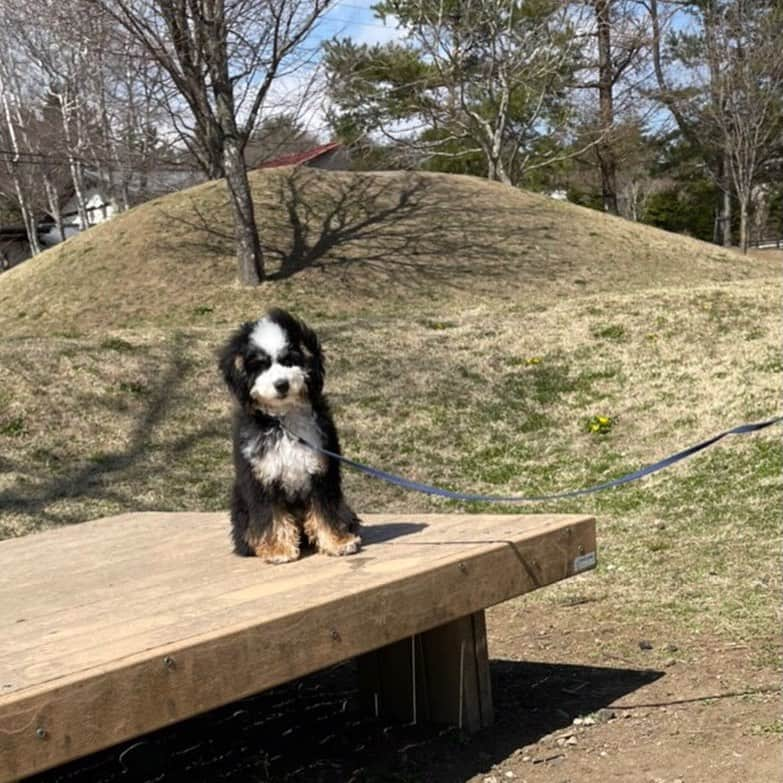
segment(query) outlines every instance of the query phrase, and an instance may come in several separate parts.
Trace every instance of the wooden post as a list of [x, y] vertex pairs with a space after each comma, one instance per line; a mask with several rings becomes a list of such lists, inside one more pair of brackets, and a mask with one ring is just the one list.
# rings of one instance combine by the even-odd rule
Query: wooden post
[[493, 714], [484, 611], [482, 610], [359, 657], [360, 684], [367, 709], [377, 716], [383, 715], [412, 723], [427, 721], [453, 724], [470, 734], [493, 724]]

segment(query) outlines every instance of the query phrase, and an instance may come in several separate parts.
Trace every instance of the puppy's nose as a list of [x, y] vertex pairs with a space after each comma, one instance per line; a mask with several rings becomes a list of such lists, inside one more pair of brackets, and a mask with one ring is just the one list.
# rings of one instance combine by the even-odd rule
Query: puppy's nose
[[290, 386], [289, 381], [284, 379], [279, 380], [275, 381], [274, 386], [275, 389], [281, 397], [286, 395], [288, 391]]

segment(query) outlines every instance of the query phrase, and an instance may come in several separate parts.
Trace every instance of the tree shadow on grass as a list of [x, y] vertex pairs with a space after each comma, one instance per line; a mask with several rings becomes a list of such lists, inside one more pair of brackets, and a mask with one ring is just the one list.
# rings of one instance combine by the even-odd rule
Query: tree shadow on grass
[[[375, 285], [379, 279], [405, 287], [427, 287], [434, 285], [462, 288], [473, 285], [477, 277], [488, 278], [507, 276], [518, 267], [519, 259], [516, 254], [519, 213], [500, 204], [468, 199], [448, 181], [411, 172], [368, 175], [330, 181], [306, 169], [297, 169], [280, 182], [279, 201], [285, 205], [289, 223], [281, 233], [282, 243], [266, 242], [267, 253], [279, 260], [279, 267], [268, 276], [273, 280], [287, 279], [308, 269], [316, 268], [327, 274], [344, 277], [351, 271], [363, 273], [352, 277], [352, 281]], [[546, 231], [546, 225], [532, 226], [525, 229], [526, 241]]]
[[[148, 463], [149, 451], [157, 432], [170, 415], [189, 368], [187, 338], [177, 333], [172, 341], [167, 365], [150, 374], [153, 381], [146, 391], [144, 407], [136, 419], [123, 448], [99, 453], [42, 481], [34, 480], [0, 491], [0, 511], [20, 514], [33, 519], [36, 523], [57, 524], [84, 521], [83, 513], [76, 511], [53, 511], [49, 508], [57, 502], [71, 498], [80, 501], [104, 501], [119, 505], [124, 510], [144, 511], [152, 509], [134, 491], [155, 468]], [[168, 464], [178, 460], [198, 443], [210, 438], [227, 435], [228, 421], [219, 419], [180, 434], [172, 439], [156, 444], [156, 449], [166, 455]], [[98, 397], [85, 400], [85, 408], [97, 404], [114, 405], [111, 399]], [[129, 489], [117, 488], [117, 480], [129, 484]]]
[[[500, 660], [490, 661], [497, 721], [494, 726], [467, 737], [454, 728], [393, 723], [362, 713], [353, 662], [334, 667], [170, 727], [35, 778], [36, 783], [85, 783], [92, 780], [155, 780], [164, 783], [206, 783], [213, 780], [318, 781], [325, 783], [400, 781], [426, 781], [430, 783], [465, 781], [510, 757], [515, 750], [532, 744], [550, 733], [571, 726], [575, 717], [594, 713], [663, 676], [659, 671]], [[542, 750], [532, 763], [554, 764], [565, 752]]]
[[[381, 172], [347, 175], [296, 168], [272, 180], [273, 188], [257, 200], [256, 209], [269, 281], [283, 281], [311, 270], [319, 270], [326, 280], [350, 281], [353, 288], [377, 288], [379, 281], [407, 288], [439, 285], [451, 288], [471, 288], [479, 281], [506, 277], [524, 266], [528, 273], [549, 274], [548, 262], [543, 254], [527, 254], [530, 247], [547, 238], [552, 225], [532, 207], [524, 211], [517, 205], [507, 206], [476, 190], [456, 188], [451, 180], [409, 172]], [[207, 214], [194, 199], [180, 203], [177, 214], [168, 214], [166, 218], [187, 228], [176, 236], [178, 254], [185, 245], [191, 252], [187, 255], [195, 261], [207, 254], [233, 256], [233, 231], [225, 208]]]

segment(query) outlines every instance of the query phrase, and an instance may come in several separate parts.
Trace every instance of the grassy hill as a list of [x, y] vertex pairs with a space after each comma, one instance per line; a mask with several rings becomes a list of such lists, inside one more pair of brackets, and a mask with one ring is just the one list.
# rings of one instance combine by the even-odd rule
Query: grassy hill
[[[771, 415], [778, 408], [781, 370], [778, 265], [548, 199], [468, 177], [396, 173], [359, 174], [280, 170], [252, 175], [258, 213], [266, 242], [269, 280], [256, 290], [236, 287], [226, 197], [221, 183], [211, 183], [140, 206], [0, 276], [0, 537], [128, 510], [225, 509], [231, 473], [227, 399], [214, 370], [213, 351], [234, 325], [273, 305], [290, 307], [320, 330], [330, 361], [328, 383], [346, 452], [355, 458], [423, 480], [467, 490], [532, 494], [579, 487], [610, 478], [737, 423]], [[565, 595], [595, 601], [597, 614], [653, 617], [661, 623], [765, 641], [758, 649], [763, 660], [772, 655], [775, 594], [780, 582], [777, 539], [781, 460], [776, 432], [734, 440], [657, 477], [624, 489], [535, 509], [592, 512], [599, 516], [602, 566], [596, 574], [537, 599], [558, 602]], [[355, 506], [368, 511], [460, 508], [348, 475], [346, 488]], [[589, 431], [596, 415], [610, 420], [604, 434]]]
[[256, 312], [270, 301], [285, 301], [317, 317], [399, 313], [400, 306], [423, 308], [483, 300], [520, 306], [548, 304], [577, 294], [603, 295], [653, 287], [743, 281], [771, 271], [773, 265], [757, 260], [751, 265], [719, 248], [479, 179], [436, 174], [319, 172], [311, 169], [282, 169], [252, 174], [258, 219], [264, 236], [270, 282], [251, 292], [236, 287], [229, 205], [222, 182], [214, 182], [147, 203], [57, 247], [4, 275], [0, 287], [0, 322], [6, 334], [85, 333], [98, 329], [160, 325], [181, 326], [197, 318], [199, 324], [232, 322]]

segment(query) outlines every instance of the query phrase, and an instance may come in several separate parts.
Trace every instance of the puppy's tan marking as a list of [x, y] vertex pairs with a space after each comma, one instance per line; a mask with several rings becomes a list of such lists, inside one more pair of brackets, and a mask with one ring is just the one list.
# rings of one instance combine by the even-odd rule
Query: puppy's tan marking
[[305, 516], [303, 526], [304, 531], [311, 544], [315, 546], [319, 552], [329, 555], [338, 556], [349, 555], [358, 552], [361, 546], [361, 538], [355, 533], [358, 529], [358, 521], [355, 515], [343, 501], [339, 508], [335, 519], [330, 519], [326, 517], [316, 508], [311, 505], [308, 509]]
[[246, 539], [248, 544], [254, 551], [257, 556], [270, 563], [283, 563], [298, 560], [300, 553], [301, 533], [295, 517], [285, 510], [276, 508], [273, 513], [272, 525], [259, 536], [255, 535], [249, 530]]

